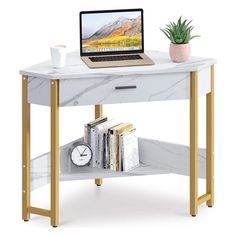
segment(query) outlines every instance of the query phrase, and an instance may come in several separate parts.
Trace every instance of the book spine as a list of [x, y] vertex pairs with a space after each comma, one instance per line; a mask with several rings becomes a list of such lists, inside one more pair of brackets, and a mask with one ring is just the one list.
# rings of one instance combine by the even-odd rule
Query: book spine
[[122, 135], [120, 138], [120, 143], [121, 147], [120, 145], [121, 155], [120, 154], [121, 158], [121, 171], [124, 171], [124, 165], [123, 167], [124, 163], [124, 159], [123, 161], [124, 157], [124, 140]]
[[98, 167], [99, 161], [98, 155], [99, 141], [98, 131], [99, 130], [95, 129], [95, 137], [94, 135], [95, 141], [95, 167]]
[[87, 144], [90, 145], [91, 145], [91, 127], [88, 126], [87, 129]]
[[88, 144], [88, 126], [86, 125], [84, 125], [84, 142]]
[[100, 169], [103, 165], [103, 161], [101, 160], [103, 160], [102, 156], [103, 158], [103, 133], [98, 131], [98, 166]]
[[110, 168], [109, 167], [109, 163], [108, 152], [108, 137], [107, 133], [104, 133], [103, 136], [103, 148], [104, 146], [103, 151], [103, 167], [106, 169]]
[[116, 137], [116, 143], [117, 141], [116, 148], [116, 171], [120, 171], [121, 167], [120, 169], [120, 159], [119, 161], [120, 155], [120, 136], [122, 136], [117, 134]]
[[106, 143], [105, 139], [106, 137], [106, 133], [103, 133], [103, 144], [102, 159], [102, 167], [106, 169], [106, 164], [107, 166], [106, 161], [106, 154], [105, 156], [106, 148]]
[[116, 157], [117, 149], [117, 132], [115, 129], [114, 133], [114, 137], [113, 148], [113, 170], [116, 171], [117, 165]]
[[109, 136], [109, 148], [110, 156], [109, 154], [110, 158], [110, 169], [113, 170], [114, 170], [113, 156], [114, 154], [114, 136], [115, 135], [111, 134]]
[[120, 135], [119, 136], [119, 146], [118, 144], [119, 148], [118, 159], [119, 166], [118, 170], [121, 171], [122, 171], [122, 142], [123, 138], [122, 137], [124, 136]]
[[109, 170], [110, 166], [110, 148], [109, 150], [110, 146], [110, 142], [108, 134], [107, 133], [106, 142], [106, 153], [107, 167]]
[[96, 141], [95, 134], [95, 129], [92, 128], [90, 131], [90, 143], [91, 141], [90, 145], [93, 153], [92, 163], [94, 164], [91, 166], [95, 167], [96, 165], [96, 146], [95, 139]]

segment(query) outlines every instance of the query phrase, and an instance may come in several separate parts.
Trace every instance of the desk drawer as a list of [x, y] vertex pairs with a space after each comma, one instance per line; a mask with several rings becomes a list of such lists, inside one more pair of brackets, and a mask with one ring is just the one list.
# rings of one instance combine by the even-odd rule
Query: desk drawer
[[88, 78], [80, 79], [64, 80], [60, 81], [60, 106], [90, 105], [93, 104], [104, 104], [121, 103], [153, 101], [160, 100], [177, 99], [186, 98], [189, 93], [188, 89], [189, 85], [189, 73], [182, 73], [175, 75], [144, 75], [115, 76], [99, 79]]
[[[190, 76], [190, 72], [185, 73], [154, 74], [124, 75], [126, 76], [117, 75], [104, 75], [103, 77], [91, 78], [67, 79], [59, 80], [59, 102], [60, 106], [69, 106], [86, 105], [103, 104], [126, 103], [138, 102], [155, 101], [166, 100], [189, 99]], [[28, 99], [30, 103], [50, 106], [50, 80], [34, 77], [30, 77], [28, 84]], [[209, 67], [198, 72], [198, 86], [199, 96], [204, 95], [210, 91], [210, 67]]]

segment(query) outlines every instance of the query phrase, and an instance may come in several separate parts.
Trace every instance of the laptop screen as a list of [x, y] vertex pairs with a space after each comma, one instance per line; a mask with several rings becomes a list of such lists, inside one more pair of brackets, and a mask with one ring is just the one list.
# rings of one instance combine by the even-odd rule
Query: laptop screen
[[88, 12], [80, 12], [80, 35], [81, 55], [113, 54], [135, 52], [143, 52], [143, 13], [142, 9], [129, 9], [125, 10], [98, 11]]

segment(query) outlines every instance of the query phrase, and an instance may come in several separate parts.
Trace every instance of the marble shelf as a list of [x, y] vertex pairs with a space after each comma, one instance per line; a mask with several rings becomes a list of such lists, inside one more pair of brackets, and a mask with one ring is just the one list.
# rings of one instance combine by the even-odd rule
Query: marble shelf
[[[102, 178], [123, 177], [136, 176], [149, 175], [164, 174], [175, 173], [173, 174], [189, 175], [189, 147], [182, 145], [174, 144], [143, 138], [139, 138], [139, 148], [140, 160], [141, 166], [127, 173], [123, 172], [117, 172], [106, 169], [102, 169], [89, 167], [81, 167], [79, 168], [72, 164], [68, 155], [70, 148], [73, 143], [83, 139], [79, 139], [65, 145], [60, 148], [60, 181], [79, 180]], [[47, 184], [50, 182], [50, 153], [46, 153], [31, 160], [31, 191]], [[198, 160], [199, 166], [199, 178], [205, 178], [206, 158], [205, 149], [199, 149], [199, 156]]]

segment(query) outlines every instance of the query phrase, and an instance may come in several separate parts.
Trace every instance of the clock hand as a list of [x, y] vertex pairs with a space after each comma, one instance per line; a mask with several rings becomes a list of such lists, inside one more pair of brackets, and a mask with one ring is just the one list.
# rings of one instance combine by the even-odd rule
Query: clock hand
[[87, 146], [82, 153], [81, 155], [85, 154], [84, 153], [87, 148]]
[[87, 156], [87, 154], [81, 154], [81, 156]]
[[76, 146], [76, 149], [79, 153], [81, 157], [81, 154], [78, 148]]

